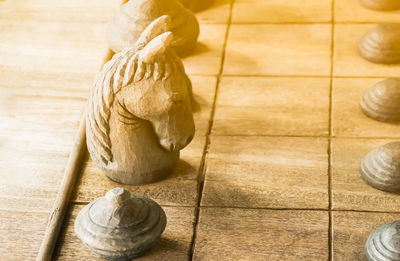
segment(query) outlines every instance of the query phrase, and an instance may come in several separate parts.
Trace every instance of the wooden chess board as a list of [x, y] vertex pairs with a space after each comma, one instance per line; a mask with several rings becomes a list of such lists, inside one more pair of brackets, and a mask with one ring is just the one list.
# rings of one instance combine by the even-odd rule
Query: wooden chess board
[[[192, 80], [195, 99], [200, 106], [195, 113], [196, 135], [191, 144], [181, 152], [181, 159], [174, 174], [162, 182], [141, 186], [122, 186], [132, 192], [150, 197], [163, 206], [168, 218], [167, 228], [158, 244], [140, 260], [365, 260], [364, 245], [369, 233], [380, 225], [400, 218], [400, 196], [375, 190], [361, 180], [358, 171], [361, 160], [371, 149], [400, 138], [400, 125], [377, 122], [364, 116], [358, 105], [363, 91], [385, 77], [400, 77], [400, 65], [376, 65], [360, 59], [356, 48], [359, 38], [375, 24], [383, 22], [400, 22], [400, 11], [378, 12], [365, 9], [355, 0], [216, 0], [212, 6], [196, 14], [201, 25], [201, 32], [197, 48], [192, 55], [183, 59], [186, 70]], [[36, 0], [12, 1], [0, 1], [0, 260], [34, 260], [42, 239], [92, 83], [107, 50], [105, 36], [106, 23], [118, 9], [118, 1], [103, 0], [89, 1], [67, 0], [54, 1]], [[55, 260], [100, 260], [98, 256], [85, 247], [74, 234], [73, 223], [78, 212], [89, 202], [119, 185], [103, 175], [91, 160], [87, 159], [78, 178], [69, 213], [66, 217], [54, 254]]]

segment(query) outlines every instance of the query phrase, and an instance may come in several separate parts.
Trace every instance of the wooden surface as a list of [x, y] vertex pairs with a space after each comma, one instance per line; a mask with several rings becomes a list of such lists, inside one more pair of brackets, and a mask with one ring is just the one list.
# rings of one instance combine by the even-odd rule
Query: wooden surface
[[[399, 76], [400, 65], [374, 65], [359, 58], [356, 46], [358, 39], [375, 24], [384, 21], [399, 21], [398, 12], [378, 12], [365, 9], [355, 0], [290, 1], [238, 0], [215, 0], [209, 8], [196, 13], [202, 30], [194, 53], [182, 60], [192, 81], [197, 106], [194, 114], [197, 130], [192, 144], [184, 150], [175, 173], [163, 181], [143, 186], [123, 186], [131, 191], [154, 199], [165, 208], [168, 219], [167, 228], [160, 241], [142, 260], [364, 260], [363, 245], [369, 233], [382, 224], [400, 218], [400, 196], [375, 190], [364, 184], [358, 173], [359, 161], [372, 149], [399, 137], [400, 125], [376, 122], [363, 115], [359, 108], [359, 99], [364, 90], [386, 76]], [[93, 1], [62, 0], [50, 3], [44, 0], [6, 1], [0, 2], [0, 260], [34, 260], [45, 230], [50, 210], [56, 195], [84, 106], [96, 73], [106, 51], [105, 32], [106, 23], [116, 11], [119, 2], [105, 0]], [[83, 166], [54, 256], [55, 260], [100, 260], [77, 239], [73, 231], [75, 216], [84, 205], [119, 184], [107, 179], [89, 159]]]
[[326, 139], [320, 138], [288, 137], [254, 137], [244, 136], [236, 137], [226, 136], [216, 137], [212, 136], [207, 164], [202, 202], [201, 206], [220, 206], [250, 208], [305, 208], [328, 209], [328, 172], [327, 153], [328, 143]]
[[202, 208], [200, 212], [200, 217], [196, 242], [196, 246], [193, 260], [216, 260], [220, 259], [227, 260], [328, 260], [328, 216], [327, 212], [315, 211], [275, 210], [251, 209], [209, 208]]

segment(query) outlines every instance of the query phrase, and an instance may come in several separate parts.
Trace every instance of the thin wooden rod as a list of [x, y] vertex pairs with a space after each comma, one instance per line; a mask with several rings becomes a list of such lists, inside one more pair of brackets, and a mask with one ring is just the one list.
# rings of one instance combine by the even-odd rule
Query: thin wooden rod
[[[75, 182], [77, 177], [80, 172], [82, 164], [85, 159], [86, 151], [86, 134], [85, 113], [84, 113], [80, 122], [79, 129], [65, 169], [63, 178], [54, 204], [51, 213], [43, 240], [36, 259], [38, 261], [50, 261], [63, 223], [64, 217], [67, 211], [70, 200], [74, 187]], [[105, 63], [111, 59], [114, 53], [110, 50], [108, 50], [103, 60], [101, 68], [103, 67]]]

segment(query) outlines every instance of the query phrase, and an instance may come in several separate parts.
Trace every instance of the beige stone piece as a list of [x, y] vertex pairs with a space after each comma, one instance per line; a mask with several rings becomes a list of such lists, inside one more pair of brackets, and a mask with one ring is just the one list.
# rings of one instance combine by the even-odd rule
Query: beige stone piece
[[194, 135], [194, 121], [191, 108], [191, 83], [179, 58], [170, 46], [173, 39], [171, 32], [163, 32], [167, 27], [167, 17], [161, 17], [150, 24], [143, 33], [135, 46], [115, 55], [112, 60], [106, 63], [98, 76], [88, 103], [86, 122], [87, 144], [91, 157], [96, 164], [105, 171], [107, 176], [113, 180], [126, 184], [141, 184], [154, 182], [164, 178], [172, 172], [179, 157], [179, 151], [191, 141]]
[[395, 140], [391, 139], [366, 139], [354, 138], [350, 139], [336, 138], [332, 140], [332, 156], [331, 173], [332, 195], [332, 208], [335, 210], [362, 211], [398, 212], [400, 208], [400, 198], [398, 194], [385, 192], [374, 188], [368, 185], [360, 176], [360, 163], [371, 150]]
[[199, 25], [195, 16], [188, 10], [175, 0], [130, 0], [121, 6], [120, 10], [109, 24], [108, 31], [108, 42], [111, 49], [115, 52], [120, 52], [124, 49], [133, 47], [142, 33], [152, 21], [162, 16], [167, 15], [171, 17], [171, 22], [168, 28], [173, 34], [173, 38], [172, 45], [176, 53], [181, 56], [187, 55], [194, 49], [199, 33]]
[[400, 261], [400, 221], [393, 221], [393, 222], [383, 225], [371, 233], [366, 243], [365, 248], [366, 255], [369, 261]]
[[[159, 241], [147, 252], [139, 258], [133, 260], [148, 261], [181, 261], [190, 260], [190, 254], [195, 218], [195, 209], [191, 207], [172, 207], [162, 206], [167, 217], [168, 223]], [[74, 222], [78, 214], [85, 206], [78, 204], [72, 204], [64, 222], [62, 231], [58, 239], [53, 259], [60, 261], [72, 261], [104, 260], [99, 255], [94, 252], [89, 250], [76, 235], [74, 231]], [[3, 255], [0, 252], [0, 257]]]
[[383, 64], [391, 64], [400, 62], [400, 22], [395, 24], [380, 24], [373, 28], [364, 35], [359, 42], [358, 47], [359, 52], [362, 57], [367, 60], [374, 63]]
[[76, 219], [75, 224], [75, 233], [90, 249], [104, 257], [111, 260], [129, 260], [133, 258], [141, 256], [152, 247], [153, 247], [160, 237], [166, 226], [166, 215], [160, 206], [155, 202], [147, 198], [132, 194], [128, 191], [121, 188], [114, 188], [108, 192], [105, 196], [97, 199], [81, 210]]
[[333, 232], [332, 243], [332, 256], [334, 261], [366, 261], [368, 260], [365, 255], [365, 244], [370, 233], [376, 228], [377, 228], [383, 224], [400, 219], [400, 213], [394, 213], [358, 212], [345, 211], [332, 211], [332, 228]]
[[235, 261], [239, 260], [256, 261], [274, 260], [297, 261], [301, 260], [314, 261], [328, 260], [329, 251], [328, 246], [328, 213], [323, 211], [276, 210], [256, 209], [226, 208], [202, 208], [200, 212], [193, 260], [214, 260]]
[[380, 78], [333, 78], [332, 111], [332, 119], [333, 135], [337, 137], [400, 137], [400, 124], [393, 122], [382, 122], [374, 120], [364, 114], [360, 108], [360, 99], [369, 87], [384, 79]]
[[388, 121], [386, 122], [399, 121], [400, 119], [400, 78], [390, 78], [379, 82], [365, 92], [361, 100], [360, 104], [363, 111], [366, 115], [376, 120], [381, 121]]
[[391, 142], [375, 149], [370, 152], [364, 159], [361, 164], [360, 173], [365, 182], [373, 187], [384, 191], [393, 192], [400, 192], [400, 142]]
[[378, 10], [384, 11], [395, 10], [400, 8], [400, 1], [396, 0], [360, 0], [361, 4], [365, 7], [369, 9]]
[[[367, 24], [361, 21], [361, 24], [335, 24], [335, 42], [333, 47], [334, 51], [333, 72], [334, 76], [339, 77], [343, 76], [346, 77], [379, 77], [383, 78], [394, 77], [399, 77], [400, 73], [400, 63], [396, 64], [379, 64], [370, 62], [362, 57], [357, 50], [357, 44], [364, 35], [377, 24]], [[357, 100], [361, 97], [360, 95]]]

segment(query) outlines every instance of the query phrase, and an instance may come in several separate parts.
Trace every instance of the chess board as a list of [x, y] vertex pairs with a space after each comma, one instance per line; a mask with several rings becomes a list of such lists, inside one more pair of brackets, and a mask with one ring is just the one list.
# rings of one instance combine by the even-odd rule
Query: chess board
[[[82, 167], [54, 254], [54, 260], [97, 260], [102, 259], [80, 242], [74, 233], [73, 226], [76, 215], [85, 205], [117, 186], [153, 199], [164, 207], [169, 222], [159, 243], [140, 260], [365, 260], [364, 245], [369, 234], [380, 225], [400, 218], [400, 196], [376, 190], [365, 184], [359, 176], [359, 163], [370, 150], [400, 138], [400, 125], [377, 122], [365, 116], [359, 108], [359, 101], [364, 91], [381, 79], [400, 76], [400, 65], [378, 65], [367, 62], [358, 55], [357, 43], [361, 36], [376, 24], [384, 22], [400, 22], [400, 11], [388, 12], [371, 11], [362, 7], [357, 0], [217, 0], [207, 8], [196, 13], [201, 31], [198, 44], [193, 54], [183, 59], [186, 71], [192, 81], [194, 95], [198, 108], [194, 113], [197, 134], [191, 144], [181, 152], [181, 159], [174, 173], [163, 181], [141, 186], [127, 186], [118, 184], [105, 177], [88, 156]], [[118, 2], [106, 0], [81, 2], [77, 0], [50, 3], [43, 0], [28, 0], [17, 3], [6, 0], [0, 4], [0, 29], [7, 37], [0, 40], [0, 69], [0, 87], [7, 97], [16, 97], [24, 106], [13, 109], [13, 116], [4, 113], [0, 116], [10, 122], [4, 133], [16, 137], [0, 149], [2, 160], [8, 167], [0, 167], [1, 177], [12, 171], [33, 182], [22, 185], [15, 177], [1, 186], [1, 218], [8, 226], [0, 229], [0, 254], [1, 260], [34, 260], [52, 206], [91, 85], [106, 50], [105, 29], [106, 23], [118, 9]], [[9, 162], [20, 162], [20, 154], [6, 155], [13, 144], [31, 161], [19, 168]], [[25, 148], [24, 131], [36, 134], [29, 151]], [[14, 106], [8, 98], [5, 106]]]

